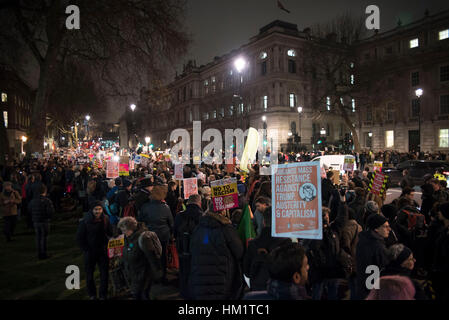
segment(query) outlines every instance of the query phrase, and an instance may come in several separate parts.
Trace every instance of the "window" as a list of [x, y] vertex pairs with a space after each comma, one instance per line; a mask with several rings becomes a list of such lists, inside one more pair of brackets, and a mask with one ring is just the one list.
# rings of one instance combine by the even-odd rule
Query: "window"
[[419, 46], [419, 42], [418, 38], [417, 38], [410, 40], [409, 44], [410, 48], [414, 48]]
[[212, 76], [211, 78], [211, 82], [214, 83], [216, 82], [216, 80], [215, 76]]
[[213, 119], [216, 119], [217, 117], [217, 112], [215, 109], [213, 112]]
[[372, 107], [370, 106], [367, 107], [366, 116], [366, 121], [372, 121]]
[[350, 80], [351, 85], [354, 85], [355, 81], [355, 76], [352, 74], [351, 73]]
[[364, 56], [365, 60], [369, 60], [370, 58], [370, 53], [368, 52], [367, 54], [366, 52]]
[[267, 110], [268, 102], [268, 96], [263, 96], [263, 106], [264, 110]]
[[350, 64], [350, 68], [353, 69], [355, 65], [354, 62], [351, 62]]
[[352, 99], [352, 112], [355, 112], [356, 110], [355, 99]]
[[439, 32], [439, 40], [441, 40], [448, 39], [449, 37], [449, 29], [445, 29], [447, 30], [443, 30]]
[[419, 72], [412, 72], [411, 75], [411, 84], [412, 86], [416, 86], [419, 85]]
[[189, 121], [192, 122], [193, 122], [193, 114], [191, 109], [189, 112]]
[[392, 46], [387, 47], [385, 49], [385, 53], [388, 54], [392, 54], [393, 50]]
[[370, 136], [370, 133], [366, 132], [364, 133], [365, 141], [365, 147], [367, 148], [371, 148], [372, 146], [372, 136]]
[[394, 120], [394, 115], [395, 111], [393, 103], [388, 103], [387, 106], [387, 118], [386, 116], [387, 121], [391, 121]]
[[411, 117], [414, 118], [418, 117], [420, 114], [420, 100], [418, 99], [414, 99], [412, 100], [411, 113]]
[[8, 111], [3, 111], [4, 124], [5, 128], [8, 128]]
[[291, 49], [287, 51], [287, 55], [291, 57], [296, 57], [296, 51], [292, 49]]
[[289, 95], [290, 107], [295, 107], [296, 105], [296, 95], [294, 93], [290, 93]]
[[233, 70], [231, 69], [229, 74], [232, 76], [233, 74]]
[[385, 131], [385, 144], [386, 148], [393, 148], [394, 146], [394, 131], [392, 130], [388, 130], [390, 131]]
[[233, 111], [234, 107], [231, 105], [229, 108], [229, 112], [230, 116], [233, 116]]
[[327, 97], [326, 100], [326, 106], [328, 111], [330, 111], [331, 106], [331, 102], [330, 97]]
[[449, 95], [443, 95], [441, 96], [440, 97], [440, 114], [449, 114]]
[[449, 81], [449, 65], [445, 66], [440, 67], [440, 82]]
[[225, 115], [224, 114], [224, 107], [221, 107], [220, 114], [223, 119]]
[[266, 61], [263, 61], [261, 64], [261, 74], [264, 75], [267, 73], [267, 65]]
[[208, 120], [209, 118], [209, 113], [207, 112], [203, 112], [203, 120]]
[[260, 59], [266, 59], [268, 55], [267, 54], [266, 52], [261, 52], [260, 57], [259, 55]]
[[449, 146], [449, 129], [440, 129], [439, 132], [439, 147], [442, 148], [448, 148]]
[[288, 60], [288, 72], [291, 73], [296, 73], [296, 62], [293, 60]]
[[1, 95], [1, 101], [3, 102], [7, 102], [7, 94], [2, 92]]
[[244, 105], [245, 104], [241, 103], [239, 105], [239, 111], [242, 115], [244, 112]]

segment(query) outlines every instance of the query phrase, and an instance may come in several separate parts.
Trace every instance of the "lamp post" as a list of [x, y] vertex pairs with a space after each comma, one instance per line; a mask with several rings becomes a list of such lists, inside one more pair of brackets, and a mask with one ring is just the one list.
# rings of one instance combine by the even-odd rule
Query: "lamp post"
[[145, 140], [147, 148], [147, 152], [149, 153], [149, 144], [151, 140], [151, 138], [147, 136], [146, 138], [145, 136]]
[[26, 136], [22, 136], [21, 139], [21, 154], [24, 154], [24, 150], [23, 152], [24, 148], [22, 147], [24, 147], [24, 143], [26, 143], [27, 139], [27, 137]]
[[420, 97], [421, 97], [423, 93], [423, 89], [420, 88], [416, 90], [415, 93], [418, 99], [418, 108], [419, 106], [418, 115], [418, 127], [419, 141], [418, 148], [420, 153], [421, 149], [421, 114]]
[[301, 140], [302, 136], [301, 131], [301, 116], [303, 109], [303, 107], [299, 106], [298, 105], [297, 112], [298, 110], [299, 119], [299, 123], [298, 134], [299, 134], [298, 141], [300, 147], [301, 144]]
[[136, 134], [135, 125], [135, 117], [134, 112], [136, 108], [136, 105], [134, 104], [132, 104], [129, 106], [132, 112], [132, 116], [131, 114], [132, 120], [131, 118], [132, 122], [132, 131], [136, 142], [136, 146], [138, 143]]
[[[236, 113], [237, 115], [240, 111], [240, 107], [243, 103], [243, 99], [241, 91], [243, 78], [242, 74], [247, 67], [248, 63], [246, 59], [243, 57], [239, 57], [234, 60], [234, 67], [238, 74], [239, 78], [238, 93], [235, 95], [233, 95], [233, 98], [237, 98], [237, 102], [238, 100]], [[246, 117], [241, 116], [240, 118], [241, 124], [244, 119]], [[241, 110], [243, 115], [244, 110]]]
[[89, 116], [91, 115], [87, 115], [85, 116], [86, 122], [86, 126], [87, 136], [87, 140], [89, 140], [89, 121], [91, 117]]

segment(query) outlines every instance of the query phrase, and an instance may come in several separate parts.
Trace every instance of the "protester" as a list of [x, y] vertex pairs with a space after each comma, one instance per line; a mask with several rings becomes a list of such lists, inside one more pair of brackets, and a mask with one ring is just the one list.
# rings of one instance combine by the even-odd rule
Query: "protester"
[[265, 197], [261, 196], [261, 197], [256, 198], [255, 203], [256, 210], [254, 214], [254, 222], [256, 234], [259, 235], [262, 233], [263, 226], [263, 222], [264, 218], [263, 219], [263, 214], [270, 205], [271, 203], [270, 198]]
[[415, 293], [415, 289], [412, 282], [409, 278], [401, 276], [393, 275], [395, 276], [384, 276], [379, 279], [379, 288], [372, 289], [366, 299], [367, 300], [414, 300]]
[[20, 194], [15, 190], [13, 190], [11, 182], [8, 181], [3, 183], [3, 190], [0, 194], [0, 208], [4, 221], [4, 232], [7, 242], [11, 242], [12, 240], [17, 222], [18, 210], [18, 206], [22, 201]]

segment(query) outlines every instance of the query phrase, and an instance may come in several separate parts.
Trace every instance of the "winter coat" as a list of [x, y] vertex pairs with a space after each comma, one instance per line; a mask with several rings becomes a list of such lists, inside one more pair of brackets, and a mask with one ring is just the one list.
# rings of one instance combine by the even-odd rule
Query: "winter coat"
[[28, 211], [31, 215], [33, 222], [38, 223], [43, 223], [47, 222], [51, 219], [55, 212], [55, 210], [52, 201], [46, 197], [41, 195], [37, 198], [33, 198], [33, 200], [29, 202], [28, 207]]
[[381, 273], [380, 275], [381, 277], [385, 276], [396, 275], [408, 277], [412, 282], [414, 286], [415, 290], [415, 294], [414, 298], [417, 300], [429, 300], [430, 296], [429, 298], [426, 293], [419, 280], [411, 278], [412, 272], [413, 271], [393, 264], [389, 264]]
[[359, 239], [356, 250], [356, 259], [358, 295], [359, 299], [364, 299], [370, 293], [366, 287], [366, 280], [369, 274], [366, 274], [366, 268], [371, 265], [374, 265], [378, 267], [381, 272], [388, 264], [388, 260], [386, 252], [385, 240], [375, 232], [370, 230], [362, 231], [359, 235]]
[[324, 206], [328, 206], [329, 201], [331, 196], [332, 190], [336, 189], [335, 188], [331, 180], [330, 180], [326, 178], [324, 179], [322, 179], [322, 201]]
[[177, 212], [176, 213], [178, 198], [174, 191], [169, 191], [168, 190], [167, 195], [165, 200], [171, 211], [173, 216], [175, 216]]
[[144, 204], [147, 202], [151, 201], [150, 200], [149, 195], [150, 197], [150, 192], [147, 190], [143, 188], [141, 188], [134, 197], [135, 203], [135, 207], [137, 212], [139, 212]]
[[174, 224], [172, 215], [170, 209], [166, 204], [161, 201], [151, 200], [142, 205], [139, 216], [138, 217], [138, 221], [144, 222], [148, 229], [149, 230], [155, 232], [159, 238], [160, 242], [168, 241], [170, 238], [170, 236], [173, 232], [173, 226]]
[[240, 262], [242, 258], [244, 248], [236, 230], [232, 227], [231, 222], [228, 218], [215, 214], [208, 214], [200, 218], [199, 224], [195, 229], [192, 235], [190, 243], [191, 253], [191, 266], [189, 280], [189, 288], [193, 299], [200, 300], [216, 300], [239, 299], [243, 285], [240, 267]]
[[90, 254], [99, 255], [106, 255], [109, 238], [113, 236], [113, 233], [111, 225], [109, 221], [109, 217], [103, 213], [97, 221], [94, 216], [92, 211], [89, 211], [80, 222], [78, 227], [77, 234], [77, 242], [81, 250]]
[[353, 262], [353, 268], [356, 268], [356, 249], [359, 237], [359, 235], [362, 231], [362, 227], [358, 224], [356, 220], [352, 219], [346, 222], [341, 232], [340, 237], [340, 241], [341, 249], [351, 255]]
[[404, 175], [400, 182], [400, 186], [403, 190], [406, 187], [414, 188], [414, 184], [412, 179], [409, 174], [405, 176]]
[[128, 237], [125, 236], [125, 243], [123, 251], [123, 263], [125, 274], [130, 284], [130, 288], [132, 292], [137, 293], [141, 292], [150, 285], [151, 281], [156, 276], [152, 274], [152, 269], [150, 265], [160, 263], [160, 257], [161, 253], [160, 242], [157, 246], [152, 245], [152, 241], [147, 241], [147, 237], [143, 237], [141, 241], [142, 247], [139, 244], [139, 237], [145, 232], [149, 230], [143, 225], [139, 225], [139, 227], [133, 234]]
[[[17, 209], [17, 205], [21, 203], [22, 199], [20, 195], [17, 191], [13, 190], [9, 193], [7, 193], [4, 189], [0, 194], [0, 208], [1, 212], [4, 217], [9, 216], [14, 216], [18, 214]], [[5, 204], [5, 201], [9, 201], [9, 203]]]
[[353, 209], [354, 213], [354, 217], [356, 221], [359, 225], [363, 227], [364, 225], [364, 214], [365, 210], [364, 210], [366, 202], [363, 198], [356, 197], [352, 202], [348, 204], [349, 208]]
[[[176, 242], [178, 253], [184, 252], [183, 243], [183, 233], [186, 232], [192, 233], [194, 229], [199, 223], [199, 221], [203, 213], [202, 209], [198, 205], [194, 204], [188, 204], [185, 210], [177, 214], [175, 218], [174, 225], [174, 235]], [[185, 226], [190, 227], [190, 230], [180, 230]], [[192, 223], [186, 223], [189, 218]]]
[[265, 254], [267, 254], [277, 247], [287, 244], [291, 243], [291, 239], [287, 238], [275, 238], [271, 236], [271, 227], [265, 227], [261, 230], [261, 234], [255, 239], [249, 241], [247, 250], [244, 257], [243, 264], [243, 272], [250, 280], [251, 290], [265, 290], [267, 286], [267, 282], [269, 279], [267, 273], [265, 278], [262, 273], [258, 274], [251, 274], [251, 268], [253, 263], [255, 259], [258, 254], [259, 249], [263, 249]]
[[268, 280], [267, 291], [256, 291], [246, 294], [243, 300], [311, 300], [311, 296], [308, 296], [307, 292], [304, 286], [297, 285], [293, 283], [289, 283], [277, 280]]
[[439, 293], [441, 299], [445, 300], [449, 300], [449, 230], [447, 227], [440, 230], [435, 243], [435, 251], [433, 267], [435, 278], [434, 284], [440, 288], [437, 293]]

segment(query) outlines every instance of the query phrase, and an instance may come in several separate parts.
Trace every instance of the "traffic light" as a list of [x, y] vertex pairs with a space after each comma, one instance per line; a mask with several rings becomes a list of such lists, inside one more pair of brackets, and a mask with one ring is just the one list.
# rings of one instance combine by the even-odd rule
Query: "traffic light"
[[323, 141], [320, 139], [317, 141], [317, 144], [322, 144]]

